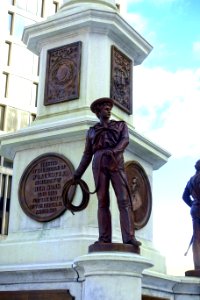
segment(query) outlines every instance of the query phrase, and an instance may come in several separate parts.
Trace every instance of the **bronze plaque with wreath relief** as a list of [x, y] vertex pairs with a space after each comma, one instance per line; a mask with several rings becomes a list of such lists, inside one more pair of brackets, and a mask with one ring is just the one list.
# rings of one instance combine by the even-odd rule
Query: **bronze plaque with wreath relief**
[[[22, 208], [25, 213], [34, 220], [43, 222], [52, 220], [61, 215], [66, 209], [62, 198], [63, 188], [67, 181], [72, 178], [72, 176], [74, 169], [70, 161], [62, 155], [53, 153], [48, 153], [38, 157], [29, 164], [25, 170], [21, 178], [19, 186], [19, 201]], [[73, 186], [69, 192], [70, 202], [73, 198], [75, 189]]]
[[144, 227], [147, 223], [150, 217], [152, 208], [152, 197], [151, 188], [148, 177], [146, 174], [145, 170], [143, 168], [138, 162], [134, 161], [130, 161], [125, 163], [125, 170], [127, 177], [130, 193], [133, 211], [134, 217], [134, 221], [135, 229], [140, 229]]
[[48, 50], [47, 54], [47, 58], [46, 77], [45, 86], [44, 105], [54, 104], [75, 99], [79, 98], [80, 75], [81, 55], [81, 41], [77, 42], [60, 47]]
[[112, 46], [111, 51], [111, 86], [110, 97], [114, 100], [116, 105], [129, 114], [132, 114], [132, 62], [130, 58], [129, 58], [123, 53], [114, 46]]

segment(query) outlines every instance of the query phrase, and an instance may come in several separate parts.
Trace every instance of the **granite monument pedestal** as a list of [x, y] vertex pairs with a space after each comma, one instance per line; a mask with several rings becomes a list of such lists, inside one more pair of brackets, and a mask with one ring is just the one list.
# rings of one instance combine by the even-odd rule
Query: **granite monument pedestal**
[[85, 278], [84, 286], [83, 291], [83, 300], [102, 300], [100, 299], [109, 300], [141, 300], [142, 287], [141, 283], [143, 270], [152, 267], [152, 263], [147, 259], [143, 257], [136, 254], [119, 252], [96, 252], [83, 256], [79, 257], [74, 261], [74, 265], [77, 270], [82, 271]]

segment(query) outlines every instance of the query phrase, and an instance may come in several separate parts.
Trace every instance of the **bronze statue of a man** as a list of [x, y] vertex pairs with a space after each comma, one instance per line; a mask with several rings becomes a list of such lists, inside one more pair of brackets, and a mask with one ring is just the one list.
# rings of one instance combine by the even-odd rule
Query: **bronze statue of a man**
[[191, 207], [190, 213], [191, 213], [193, 224], [193, 236], [192, 240], [193, 256], [195, 270], [200, 270], [200, 160], [198, 160], [195, 165], [196, 172], [194, 176], [191, 177], [186, 186], [183, 195], [183, 199], [188, 206]]
[[111, 112], [113, 105], [113, 100], [110, 98], [100, 98], [93, 102], [90, 107], [92, 112], [96, 114], [100, 122], [89, 128], [86, 139], [85, 149], [80, 163], [74, 174], [74, 179], [80, 179], [93, 158], [92, 168], [98, 199], [98, 215], [99, 237], [98, 242], [103, 243], [112, 243], [111, 215], [110, 208], [109, 185], [111, 181], [116, 196], [120, 215], [120, 221], [123, 244], [131, 244], [138, 247], [141, 243], [135, 239], [133, 217], [131, 202], [128, 191], [128, 185], [124, 168], [124, 162], [123, 153], [129, 142], [128, 127], [124, 121], [118, 121], [110, 120]]

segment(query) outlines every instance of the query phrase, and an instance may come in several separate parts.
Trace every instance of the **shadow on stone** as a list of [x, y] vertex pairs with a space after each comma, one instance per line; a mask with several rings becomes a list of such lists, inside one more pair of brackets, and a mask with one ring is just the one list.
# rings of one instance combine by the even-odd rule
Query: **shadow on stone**
[[110, 252], [114, 251], [119, 252], [126, 252], [131, 253], [140, 254], [140, 250], [139, 246], [132, 245], [128, 244], [116, 243], [105, 243], [97, 242], [89, 246], [88, 251], [89, 253], [98, 252], [106, 252], [106, 251]]
[[189, 270], [185, 272], [185, 276], [190, 277], [200, 277], [200, 269], [196, 269], [198, 270]]

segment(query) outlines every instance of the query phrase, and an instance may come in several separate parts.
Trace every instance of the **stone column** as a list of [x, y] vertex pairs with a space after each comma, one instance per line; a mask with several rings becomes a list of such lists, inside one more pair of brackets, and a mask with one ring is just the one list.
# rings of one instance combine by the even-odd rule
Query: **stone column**
[[136, 254], [132, 254], [119, 252], [101, 252], [97, 252], [77, 258], [74, 263], [76, 269], [81, 273], [83, 272], [84, 278], [85, 279], [83, 293], [83, 300], [117, 300], [140, 300], [142, 291], [141, 290], [141, 282], [142, 274], [143, 270], [152, 267], [152, 263], [145, 258]]
[[104, 7], [105, 10], [105, 7], [113, 9], [117, 9], [116, 5], [115, 0], [88, 0], [84, 1], [76, 0], [63, 0], [63, 3], [62, 8], [65, 7], [63, 8], [67, 7], [68, 8], [70, 6], [76, 6], [76, 5], [81, 3], [82, 5], [89, 4], [91, 5], [92, 4], [96, 6], [97, 7], [99, 5], [105, 6]]

